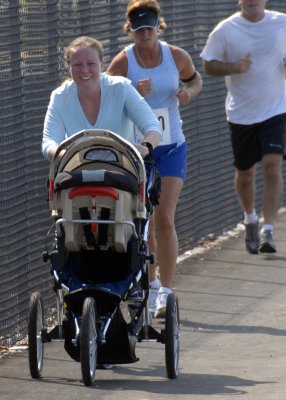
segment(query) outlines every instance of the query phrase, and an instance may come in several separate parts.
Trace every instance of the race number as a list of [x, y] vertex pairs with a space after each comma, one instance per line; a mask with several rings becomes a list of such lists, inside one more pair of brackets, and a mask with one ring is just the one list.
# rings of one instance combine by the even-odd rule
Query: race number
[[[159, 108], [157, 109], [152, 109], [152, 110], [157, 117], [161, 125], [162, 131], [163, 133], [161, 141], [160, 140], [160, 145], [166, 145], [171, 143], [171, 137], [170, 124], [168, 108]], [[143, 134], [139, 131], [137, 127], [135, 126], [136, 143], [140, 143], [144, 138]]]

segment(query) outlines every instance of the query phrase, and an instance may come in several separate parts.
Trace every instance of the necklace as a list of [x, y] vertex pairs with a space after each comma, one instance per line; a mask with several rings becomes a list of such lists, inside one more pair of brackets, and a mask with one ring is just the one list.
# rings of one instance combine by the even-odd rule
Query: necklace
[[137, 46], [135, 44], [134, 48], [135, 47], [136, 54], [139, 61], [141, 65], [145, 69], [146, 69], [154, 68], [160, 65], [162, 61], [162, 52], [160, 44], [159, 46], [159, 57], [158, 61], [155, 65], [151, 67], [147, 67], [146, 64], [145, 64], [140, 56]]

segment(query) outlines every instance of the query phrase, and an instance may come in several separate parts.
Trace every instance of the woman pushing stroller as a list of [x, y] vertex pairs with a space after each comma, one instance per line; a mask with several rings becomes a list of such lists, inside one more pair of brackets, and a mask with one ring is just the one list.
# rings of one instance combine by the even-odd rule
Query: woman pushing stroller
[[100, 42], [90, 37], [83, 36], [72, 41], [66, 49], [65, 54], [66, 60], [72, 79], [65, 82], [52, 92], [44, 123], [42, 146], [42, 151], [46, 159], [52, 159], [60, 143], [68, 137], [84, 129], [105, 129], [115, 132], [133, 144], [135, 143], [134, 129], [133, 124], [144, 134], [144, 142], [135, 145], [143, 158], [148, 155], [150, 151], [157, 146], [161, 139], [161, 127], [159, 121], [145, 101], [128, 80], [122, 77], [112, 77], [101, 72], [103, 56], [103, 48]]
[[[174, 379], [178, 374], [179, 326], [177, 296], [169, 295], [164, 331], [158, 332], [152, 327], [148, 309], [149, 285], [148, 263], [152, 258], [146, 245], [149, 215], [157, 198], [149, 183], [153, 181], [146, 165], [154, 165], [145, 159], [159, 143], [162, 136], [161, 125], [152, 110], [127, 78], [107, 75], [101, 72], [103, 53], [101, 43], [92, 38], [83, 36], [72, 41], [65, 51], [67, 64], [72, 78], [53, 91], [45, 118], [42, 145], [42, 150], [45, 158], [52, 160], [50, 171], [50, 208], [56, 218], [55, 239], [52, 252], [45, 251], [45, 260], [50, 259], [58, 296], [59, 332], [62, 331], [67, 353], [74, 359], [81, 362], [83, 381], [88, 386], [94, 381], [96, 366], [126, 363], [138, 361], [135, 352], [135, 342], [155, 339], [165, 344], [167, 376]], [[33, 299], [30, 317], [30, 354], [30, 370], [33, 377], [40, 377], [39, 350], [45, 341], [36, 337], [40, 297], [39, 292]], [[143, 133], [142, 143], [135, 144], [134, 124]], [[129, 307], [129, 316], [125, 320], [120, 310], [123, 302]], [[134, 144], [138, 152], [126, 142]], [[62, 148], [66, 151], [62, 157]], [[148, 196], [144, 196], [143, 187]], [[139, 291], [141, 296], [134, 296]], [[113, 268], [118, 264], [121, 268]]]

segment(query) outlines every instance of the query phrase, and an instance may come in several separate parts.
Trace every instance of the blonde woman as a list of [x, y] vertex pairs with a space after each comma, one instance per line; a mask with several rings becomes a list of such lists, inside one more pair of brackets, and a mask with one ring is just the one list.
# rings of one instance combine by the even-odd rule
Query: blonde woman
[[101, 71], [103, 52], [101, 43], [90, 37], [78, 37], [68, 46], [65, 53], [67, 63], [72, 79], [64, 83], [52, 92], [44, 123], [42, 150], [45, 157], [50, 160], [54, 155], [58, 146], [63, 140], [77, 132], [86, 129], [105, 129], [113, 131], [132, 143], [135, 143], [133, 123], [137, 125], [143, 134], [143, 144], [136, 145], [143, 158], [149, 153], [149, 148], [145, 143], [149, 143], [154, 149], [161, 139], [161, 128], [157, 119], [148, 105], [127, 79], [120, 77], [113, 77], [105, 75]]

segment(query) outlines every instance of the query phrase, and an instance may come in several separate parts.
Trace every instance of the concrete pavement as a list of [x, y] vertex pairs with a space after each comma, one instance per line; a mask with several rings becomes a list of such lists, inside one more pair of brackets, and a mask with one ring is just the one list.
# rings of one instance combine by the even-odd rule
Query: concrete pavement
[[23, 351], [0, 359], [0, 400], [100, 399], [117, 400], [177, 399], [214, 400], [230, 399], [261, 400], [285, 400], [286, 390], [286, 212], [279, 215], [276, 227], [276, 239], [279, 252], [273, 255], [249, 255], [244, 248], [243, 234], [220, 242], [214, 242], [213, 248], [204, 253], [186, 258], [179, 264], [174, 287], [179, 297], [181, 324], [180, 374], [178, 379], [168, 380], [165, 376], [164, 345], [157, 343], [145, 343], [137, 345], [137, 354], [141, 360], [137, 363], [117, 366], [111, 371], [98, 370], [94, 387], [87, 388], [81, 383], [80, 364], [71, 360], [64, 351], [62, 343], [50, 343], [45, 346], [46, 354], [42, 380], [32, 380], [29, 375], [27, 353]]

